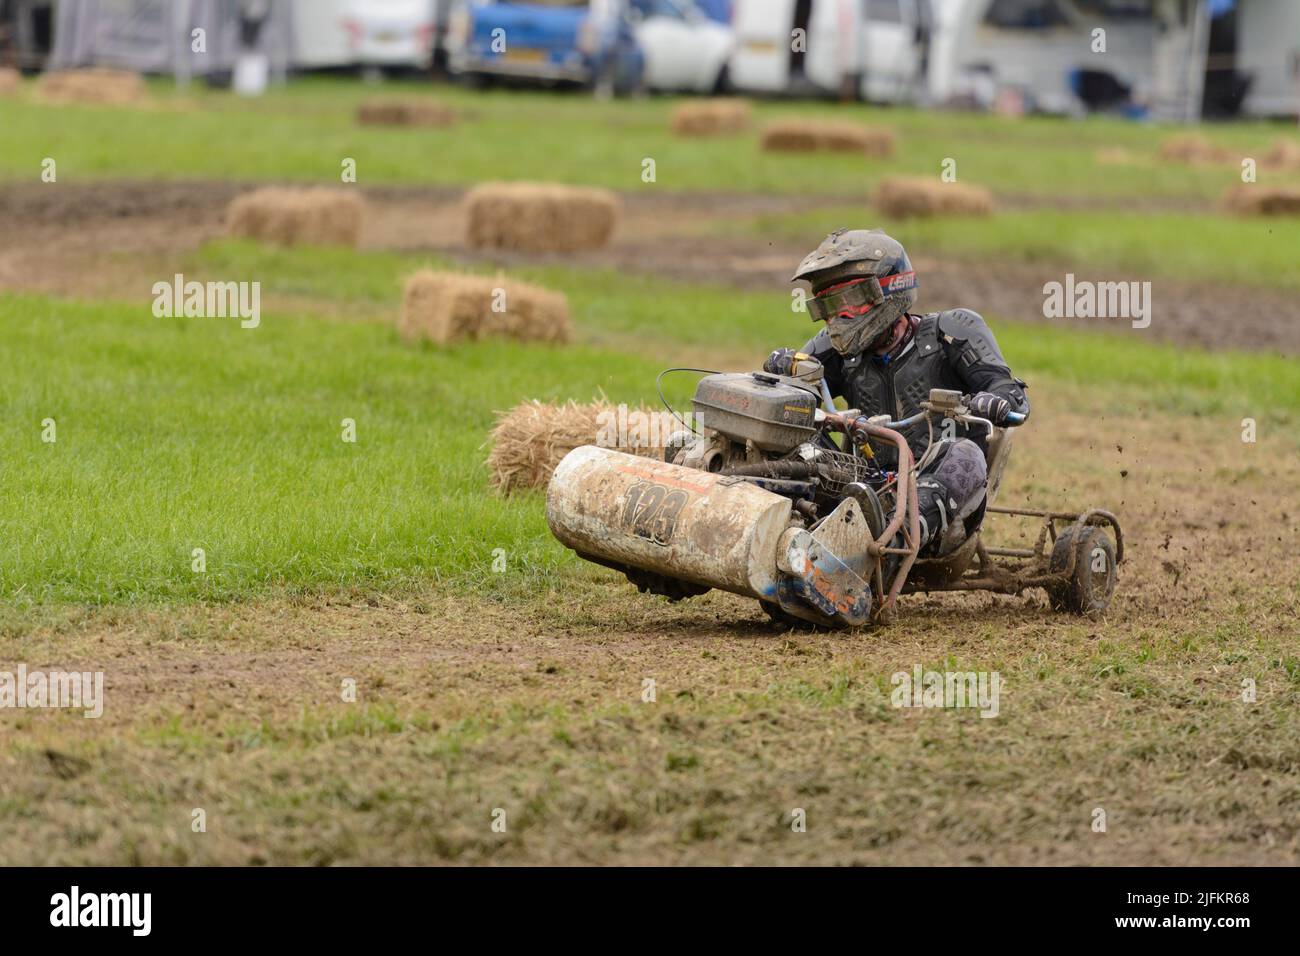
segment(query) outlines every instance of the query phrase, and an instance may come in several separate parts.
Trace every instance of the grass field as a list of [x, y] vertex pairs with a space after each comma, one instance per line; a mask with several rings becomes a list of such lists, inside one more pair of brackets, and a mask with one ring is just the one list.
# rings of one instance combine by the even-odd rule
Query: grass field
[[[510, 263], [511, 273], [566, 292], [579, 340], [566, 348], [486, 342], [445, 349], [406, 346], [393, 329], [402, 277], [422, 265], [454, 266], [456, 257], [430, 249], [270, 249], [218, 239], [189, 250], [106, 252], [103, 262], [128, 277], [257, 278], [263, 283], [263, 320], [154, 318], [146, 289], [99, 298], [0, 290], [0, 443], [0, 665], [104, 670], [107, 707], [98, 721], [55, 710], [0, 711], [0, 863], [1293, 863], [1300, 855], [1300, 582], [1293, 527], [1300, 510], [1300, 376], [1292, 356], [1163, 345], [1123, 326], [1104, 332], [989, 318], [1035, 404], [1001, 493], [1005, 503], [1112, 507], [1124, 524], [1129, 553], [1110, 615], [1095, 622], [1052, 613], [1040, 594], [913, 596], [890, 628], [813, 636], [771, 628], [755, 603], [716, 593], [672, 606], [565, 552], [547, 533], [539, 492], [503, 499], [488, 491], [484, 444], [495, 413], [525, 398], [649, 401], [662, 366], [751, 367], [776, 345], [799, 345], [811, 328], [783, 289], [696, 282], [543, 257]], [[1295, 289], [1294, 222], [1271, 234], [1209, 213], [1222, 171], [1093, 166], [1092, 148], [1118, 144], [1151, 158], [1162, 132], [1108, 122], [1077, 124], [862, 109], [913, 144], [896, 165], [767, 157], [744, 145], [670, 140], [665, 100], [607, 104], [545, 94], [442, 91], [471, 115], [455, 132], [357, 131], [350, 112], [368, 90], [342, 81], [301, 82], [251, 105], [206, 91], [150, 111], [45, 108], [0, 102], [0, 176], [27, 176], [52, 154], [63, 177], [333, 180], [340, 155], [357, 155], [364, 179], [452, 185], [494, 176], [559, 179], [637, 189], [641, 156], [656, 155], [664, 190], [818, 193], [807, 212], [717, 220], [712, 234], [820, 238], [830, 196], [862, 193], [885, 168], [920, 172], [957, 147], [964, 174], [1019, 194], [1121, 203], [1129, 196], [1186, 199], [1193, 210], [1113, 216], [1091, 208], [1023, 208], [981, 224], [935, 221], [901, 234], [913, 248], [989, 261], [996, 253], [1184, 278], [1208, 273]], [[999, 672], [1007, 688], [1000, 715], [890, 707], [891, 675], [916, 667]], [[1276, 134], [1259, 126], [1210, 132], [1245, 149]], [[1228, 262], [1187, 233], [1208, 232], [1240, 252]], [[1006, 544], [1032, 539], [1032, 527], [989, 527]], [[797, 104], [760, 104], [760, 117], [803, 111]], [[685, 377], [668, 383], [675, 403], [690, 397]], [[1256, 420], [1258, 442], [1241, 441], [1242, 419]], [[791, 830], [793, 810], [807, 811], [807, 833]], [[44, 419], [56, 420], [57, 442], [41, 441]], [[356, 443], [342, 441], [343, 418], [356, 421]], [[206, 571], [192, 571], [193, 548], [205, 549]]]
[[[447, 130], [362, 129], [353, 122], [357, 103], [379, 92], [348, 80], [300, 80], [252, 104], [197, 87], [182, 98], [155, 84], [154, 108], [134, 111], [65, 106], [56, 117], [37, 103], [21, 99], [0, 104], [7, 146], [0, 158], [0, 177], [36, 176], [42, 157], [55, 156], [64, 177], [92, 177], [337, 180], [342, 157], [356, 158], [360, 182], [469, 184], [486, 179], [539, 179], [538, 157], [544, 157], [544, 179], [628, 189], [642, 188], [642, 159], [656, 159], [656, 185], [670, 190], [731, 190], [736, 192], [857, 195], [886, 172], [937, 175], [943, 158], [957, 159], [959, 178], [1009, 193], [1102, 201], [1140, 197], [1217, 199], [1237, 178], [1238, 169], [1173, 166], [1155, 160], [1161, 138], [1180, 132], [1103, 119], [1074, 124], [1050, 119], [1009, 120], [984, 116], [811, 103], [759, 103], [757, 122], [792, 116], [853, 118], [894, 128], [901, 138], [897, 161], [866, 161], [851, 155], [821, 156], [812, 176], [806, 155], [760, 153], [755, 134], [718, 140], [674, 138], [667, 129], [673, 98], [600, 103], [555, 93], [406, 89], [407, 94], [436, 96], [463, 108], [465, 121]], [[1263, 155], [1278, 137], [1295, 137], [1292, 127], [1266, 124], [1237, 124], [1207, 132], [1212, 141], [1249, 155]], [[1100, 165], [1095, 154], [1106, 147], [1131, 150], [1132, 163]]]
[[[320, 321], [309, 310], [317, 298], [323, 310], [360, 302], [393, 313], [401, 278], [423, 258], [304, 249], [264, 254], [251, 244], [228, 242], [206, 248], [187, 275], [244, 275], [256, 260], [269, 301], [290, 296], [298, 313], [268, 312], [257, 329], [241, 329], [237, 319], [157, 319], [144, 304], [83, 304], [31, 297], [2, 301], [0, 362], [30, 371], [3, 383], [9, 486], [0, 546], [0, 588], [8, 600], [104, 602], [250, 598], [269, 588], [311, 593], [346, 586], [398, 589], [481, 580], [495, 548], [509, 548], [532, 581], [575, 563], [547, 538], [536, 501], [503, 501], [486, 494], [483, 442], [496, 412], [525, 399], [608, 398], [633, 403], [644, 399], [660, 366], [699, 354], [732, 368], [759, 361], [771, 343], [795, 341], [805, 330], [780, 294], [735, 295], [722, 290], [551, 267], [527, 273], [570, 294], [584, 339], [606, 339], [606, 347], [561, 348], [490, 343], [439, 350], [404, 346], [389, 322]], [[1098, 389], [1103, 412], [1119, 416], [1136, 400], [1157, 411], [1231, 421], [1253, 413], [1263, 429], [1288, 433], [1300, 416], [1300, 370], [1282, 357], [1201, 353], [1123, 341], [1120, 336], [1008, 325], [997, 327], [1003, 347], [1039, 393], [1067, 383]], [[671, 383], [674, 403], [687, 404], [690, 378]], [[205, 549], [206, 573], [191, 572], [192, 549]], [[57, 441], [44, 442], [40, 422], [55, 419]], [[357, 442], [342, 441], [344, 418], [356, 421]], [[1144, 396], [1131, 383], [1157, 380], [1161, 387]]]

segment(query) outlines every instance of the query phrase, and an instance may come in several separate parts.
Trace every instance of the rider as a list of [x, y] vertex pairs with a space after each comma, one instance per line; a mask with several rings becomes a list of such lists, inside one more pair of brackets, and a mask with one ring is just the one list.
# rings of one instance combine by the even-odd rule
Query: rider
[[[839, 230], [830, 235], [800, 263], [791, 281], [807, 280], [813, 293], [806, 301], [813, 320], [827, 323], [802, 349], [775, 349], [764, 364], [765, 371], [780, 375], [806, 374], [810, 358], [820, 364], [830, 391], [866, 417], [884, 414], [898, 420], [914, 415], [933, 388], [954, 389], [968, 396], [965, 403], [971, 413], [1001, 426], [1010, 412], [1029, 413], [1026, 384], [1011, 373], [988, 326], [977, 313], [963, 308], [917, 316], [907, 312], [916, 300], [917, 278], [903, 246], [880, 230]], [[943, 555], [954, 548], [979, 526], [984, 510], [987, 479], [986, 428], [947, 421], [936, 428], [937, 452], [918, 478], [918, 506], [922, 523], [920, 547], [923, 553]], [[924, 420], [901, 430], [916, 457], [925, 452], [930, 432]], [[897, 448], [872, 442], [872, 450], [883, 469], [897, 466]]]

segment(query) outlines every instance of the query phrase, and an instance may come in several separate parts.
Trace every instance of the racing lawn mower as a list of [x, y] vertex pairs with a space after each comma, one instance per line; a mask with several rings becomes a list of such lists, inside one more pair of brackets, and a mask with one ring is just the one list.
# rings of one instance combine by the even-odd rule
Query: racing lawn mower
[[[836, 411], [824, 380], [756, 373], [708, 373], [698, 383], [693, 402], [698, 431], [684, 430], [668, 438], [663, 462], [589, 444], [572, 450], [557, 466], [547, 490], [546, 519], [556, 539], [585, 559], [620, 571], [641, 590], [680, 600], [717, 588], [757, 599], [778, 624], [839, 628], [881, 623], [890, 619], [900, 593], [978, 589], [1015, 595], [1035, 586], [1046, 589], [1052, 608], [1096, 616], [1108, 607], [1123, 552], [1122, 534], [1114, 514], [1097, 508], [1076, 512], [999, 508], [992, 505], [1008, 456], [1011, 431], [971, 414], [958, 391], [933, 389], [917, 414], [901, 421]], [[987, 428], [987, 513], [1037, 518], [1042, 523], [1033, 549], [987, 547], [978, 528], [945, 554], [918, 557], [917, 476], [937, 451], [934, 425], [946, 421]], [[900, 431], [923, 420], [930, 439], [918, 460]], [[871, 448], [872, 441], [897, 448], [897, 467], [885, 471]], [[1008, 427], [1025, 419], [1012, 413]]]

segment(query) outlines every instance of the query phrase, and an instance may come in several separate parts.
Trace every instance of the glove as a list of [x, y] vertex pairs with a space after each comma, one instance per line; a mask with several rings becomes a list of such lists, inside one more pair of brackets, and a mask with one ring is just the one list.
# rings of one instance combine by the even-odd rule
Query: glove
[[763, 370], [768, 373], [785, 376], [791, 376], [793, 372], [797, 350], [790, 348], [781, 348], [773, 351], [764, 363]]
[[968, 398], [965, 403], [970, 412], [976, 416], [988, 419], [995, 425], [1003, 425], [1006, 416], [1012, 409], [1010, 403], [1005, 399], [997, 395], [987, 392], [981, 392]]

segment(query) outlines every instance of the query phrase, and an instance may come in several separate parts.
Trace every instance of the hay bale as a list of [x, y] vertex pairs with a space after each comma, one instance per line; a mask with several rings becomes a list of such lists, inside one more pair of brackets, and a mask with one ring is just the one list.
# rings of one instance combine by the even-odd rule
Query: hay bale
[[1159, 155], [1162, 160], [1192, 165], [1214, 164], [1229, 161], [1232, 157], [1230, 151], [1214, 145], [1203, 135], [1193, 133], [1174, 136], [1162, 143], [1159, 150]]
[[1225, 210], [1233, 214], [1247, 216], [1300, 216], [1300, 187], [1268, 187], [1257, 184], [1240, 185], [1229, 190], [1224, 196], [1223, 203]]
[[817, 123], [810, 121], [781, 121], [767, 125], [762, 131], [760, 139], [760, 148], [764, 151], [783, 152], [808, 152], [815, 151], [822, 145]]
[[1094, 154], [1095, 162], [1099, 165], [1124, 165], [1131, 164], [1134, 158], [1130, 151], [1122, 147], [1107, 147], [1096, 150]]
[[147, 91], [144, 81], [140, 74], [128, 71], [100, 68], [58, 71], [43, 73], [37, 81], [36, 92], [38, 99], [46, 103], [61, 104], [88, 104], [121, 105], [138, 103], [146, 99]]
[[748, 130], [752, 120], [752, 108], [746, 100], [735, 98], [715, 98], [681, 103], [673, 110], [670, 120], [670, 128], [675, 135], [687, 137], [735, 134]]
[[471, 189], [465, 198], [469, 246], [537, 252], [567, 252], [599, 248], [610, 239], [621, 207], [617, 195], [605, 189], [534, 183], [484, 183]]
[[407, 342], [426, 339], [440, 345], [465, 340], [475, 341], [490, 338], [506, 338], [524, 341], [563, 343], [571, 341], [573, 334], [567, 298], [561, 293], [524, 282], [493, 277], [421, 270], [406, 279], [398, 329]]
[[[631, 443], [610, 442], [611, 430], [616, 438], [620, 429], [610, 427], [619, 421], [619, 410], [607, 401], [555, 404], [534, 400], [519, 404], [505, 413], [500, 413], [490, 436], [491, 449], [487, 461], [490, 484], [502, 494], [545, 486], [561, 459], [575, 448], [592, 443], [645, 457], [663, 459], [663, 443], [671, 429], [647, 425], [645, 431], [638, 431], [637, 417], [643, 422], [655, 421], [666, 412], [644, 408], [627, 410], [625, 417], [628, 427], [622, 436], [631, 439]], [[640, 442], [639, 438], [649, 434], [659, 438], [658, 444]]]
[[1300, 169], [1300, 141], [1284, 137], [1276, 140], [1271, 148], [1263, 157], [1263, 165], [1274, 170], [1295, 170]]
[[804, 120], [791, 120], [772, 123], [764, 128], [760, 142], [761, 150], [778, 152], [808, 152], [817, 151], [858, 152], [874, 158], [889, 158], [895, 153], [895, 137], [889, 129], [862, 126], [854, 123]]
[[877, 209], [886, 216], [894, 218], [906, 218], [918, 216], [988, 216], [994, 208], [993, 196], [986, 188], [959, 183], [949, 183], [926, 177], [891, 177], [882, 180], [878, 185], [873, 202]]
[[317, 188], [300, 189], [277, 187], [265, 187], [237, 196], [226, 209], [229, 235], [282, 245], [298, 244], [355, 246], [359, 238], [364, 207], [362, 200], [355, 193], [339, 189]]
[[21, 73], [16, 69], [0, 67], [0, 96], [14, 95], [21, 89]]
[[356, 119], [359, 125], [368, 126], [432, 127], [437, 128], [453, 125], [458, 118], [455, 110], [448, 105], [435, 100], [423, 98], [403, 98], [399, 99], [373, 99], [362, 102], [358, 108]]

